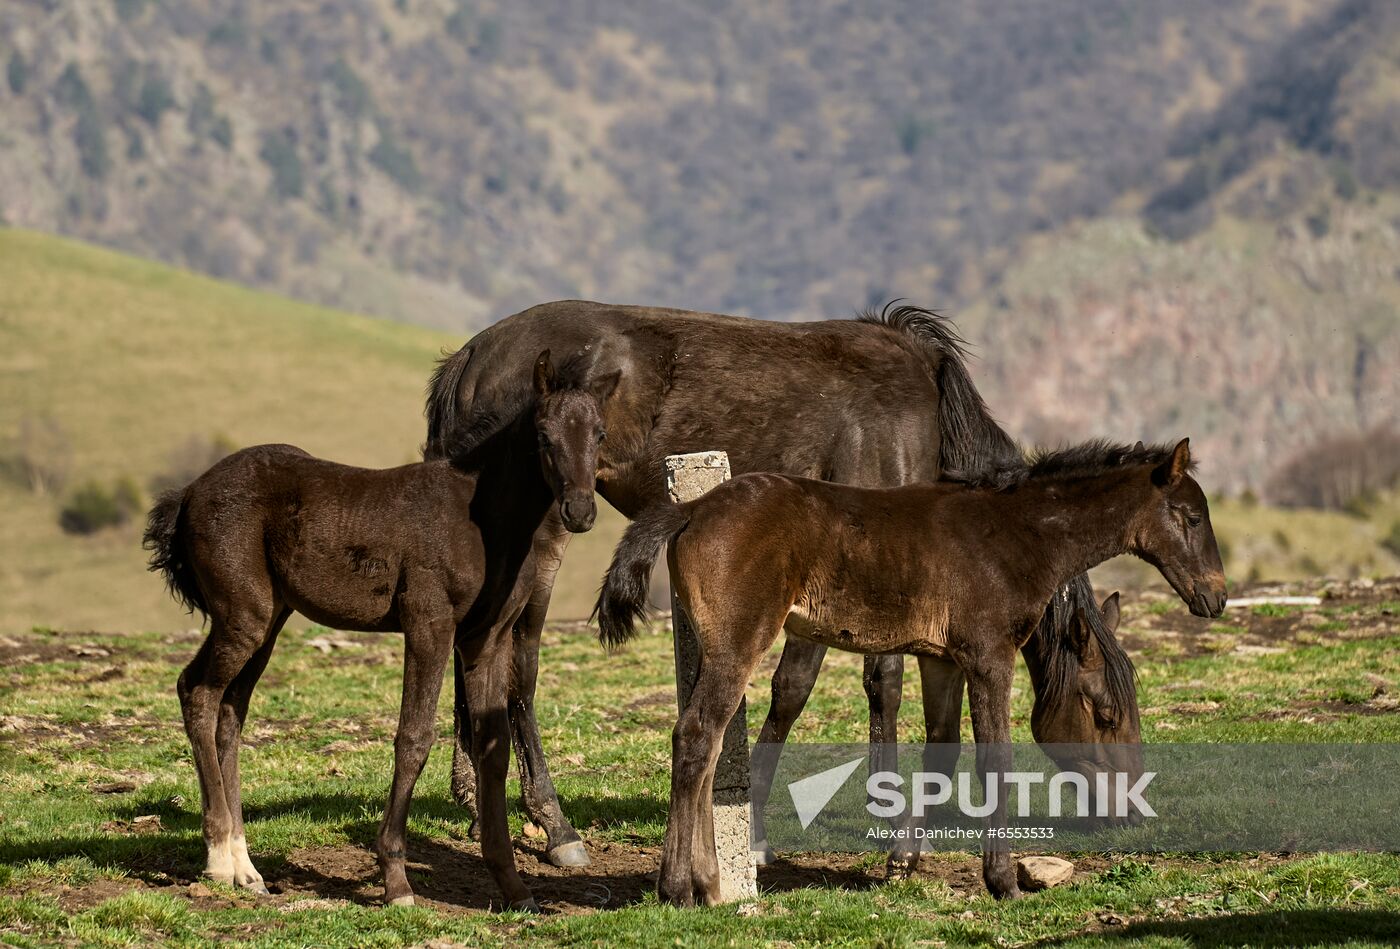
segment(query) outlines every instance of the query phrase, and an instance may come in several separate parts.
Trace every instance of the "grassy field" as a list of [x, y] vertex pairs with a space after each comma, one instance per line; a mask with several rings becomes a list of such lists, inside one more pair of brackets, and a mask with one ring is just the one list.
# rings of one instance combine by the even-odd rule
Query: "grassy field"
[[[0, 461], [14, 453], [24, 420], [53, 420], [67, 442], [68, 488], [38, 495], [27, 486], [0, 477], [0, 631], [26, 630], [37, 624], [70, 629], [183, 629], [191, 625], [144, 569], [137, 522], [84, 538], [63, 533], [58, 524], [58, 508], [78, 483], [130, 477], [144, 490], [188, 439], [222, 437], [237, 446], [286, 441], [346, 463], [386, 467], [415, 459], [423, 437], [423, 388], [438, 353], [461, 344], [461, 338], [300, 303], [53, 236], [0, 227]], [[605, 559], [615, 529], [581, 541], [571, 571]], [[565, 575], [565, 588], [591, 592], [597, 578], [590, 569], [585, 576]], [[576, 615], [584, 610], [582, 596], [565, 604]]]
[[[996, 904], [984, 893], [975, 856], [935, 854], [912, 882], [885, 885], [880, 855], [795, 854], [759, 873], [763, 896], [755, 903], [689, 912], [659, 907], [650, 890], [664, 824], [674, 698], [670, 640], [660, 625], [618, 656], [603, 655], [586, 626], [555, 626], [546, 631], [539, 710], [562, 798], [596, 860], [588, 870], [559, 871], [542, 864], [542, 842], [512, 813], [518, 862], [546, 911], [539, 919], [485, 912], [496, 895], [447, 791], [448, 744], [438, 743], [420, 784], [410, 825], [410, 866], [421, 905], [410, 909], [380, 908], [377, 871], [368, 852], [386, 795], [399, 684], [400, 639], [305, 629], [285, 633], [251, 710], [243, 761], [250, 847], [275, 895], [258, 900], [197, 882], [203, 859], [196, 783], [172, 688], [177, 671], [197, 647], [197, 635], [30, 633], [0, 639], [0, 941], [13, 944], [194, 945], [212, 939], [255, 945], [753, 945], [1113, 944], [1136, 938], [1155, 945], [1393, 944], [1400, 939], [1400, 856], [1379, 854], [1073, 855], [1078, 871], [1072, 883], [1010, 904]], [[1400, 582], [1333, 584], [1322, 608], [1233, 609], [1215, 623], [1191, 618], [1177, 602], [1150, 595], [1129, 598], [1121, 632], [1139, 667], [1146, 741], [1400, 741]], [[834, 653], [794, 739], [861, 742], [865, 729], [858, 657]], [[1015, 738], [1028, 741], [1029, 687], [1022, 673], [1014, 695]], [[749, 690], [751, 734], [765, 712], [770, 663]], [[921, 735], [916, 682], [908, 685], [902, 734]], [[445, 739], [450, 709], [442, 706], [438, 724]]]

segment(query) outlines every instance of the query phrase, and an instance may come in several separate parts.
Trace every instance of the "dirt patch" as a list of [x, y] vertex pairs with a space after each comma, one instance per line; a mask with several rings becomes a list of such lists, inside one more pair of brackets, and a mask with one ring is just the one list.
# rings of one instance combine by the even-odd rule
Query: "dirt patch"
[[132, 718], [122, 722], [87, 723], [83, 722], [60, 722], [48, 717], [13, 715], [0, 715], [0, 735], [12, 742], [37, 744], [42, 742], [61, 741], [67, 748], [82, 749], [105, 747], [131, 740], [133, 729], [143, 727], [166, 728], [170, 723], [152, 718]]
[[1385, 638], [1400, 635], [1400, 577], [1381, 580], [1331, 581], [1294, 585], [1257, 585], [1231, 589], [1232, 598], [1292, 595], [1317, 595], [1323, 601], [1317, 606], [1290, 607], [1230, 608], [1219, 618], [1207, 621], [1189, 614], [1183, 605], [1161, 592], [1127, 596], [1124, 622], [1119, 630], [1119, 639], [1130, 653], [1145, 653], [1166, 661], [1221, 654], [1255, 657], [1279, 654], [1292, 648], [1361, 639]]
[[[572, 914], [633, 905], [655, 890], [661, 848], [613, 841], [590, 842], [591, 867], [560, 869], [546, 863], [544, 848], [532, 840], [515, 842], [517, 868], [547, 914]], [[481, 858], [479, 846], [469, 841], [419, 840], [410, 845], [409, 874], [419, 903], [447, 912], [482, 911], [500, 907], [498, 891]], [[353, 846], [327, 846], [294, 851], [281, 874], [266, 877], [278, 900], [338, 899], [368, 904], [379, 903], [383, 887], [375, 857], [366, 849]], [[809, 853], [783, 855], [776, 863], [757, 869], [760, 890], [781, 892], [812, 887], [864, 890], [882, 883], [885, 877], [883, 862], [862, 854]], [[916, 879], [942, 881], [956, 892], [975, 896], [982, 886], [980, 859], [972, 854], [946, 854], [926, 857]]]

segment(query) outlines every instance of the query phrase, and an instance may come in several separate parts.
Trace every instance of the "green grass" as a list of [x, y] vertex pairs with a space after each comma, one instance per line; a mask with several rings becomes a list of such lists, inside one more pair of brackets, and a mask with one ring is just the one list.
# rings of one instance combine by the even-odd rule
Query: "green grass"
[[[13, 944], [196, 945], [215, 938], [241, 944], [410, 945], [441, 939], [482, 946], [513, 943], [625, 945], [856, 945], [1017, 944], [1063, 940], [1091, 944], [1143, 939], [1154, 945], [1326, 943], [1387, 944], [1400, 938], [1400, 859], [1393, 855], [1150, 855], [1087, 859], [1077, 882], [1008, 905], [992, 902], [978, 884], [951, 886], [952, 871], [976, 875], [976, 857], [966, 854], [931, 855], [932, 873], [909, 883], [884, 886], [878, 854], [857, 860], [847, 880], [765, 893], [755, 905], [687, 911], [661, 907], [650, 894], [613, 902], [616, 909], [526, 918], [461, 909], [457, 901], [404, 910], [378, 907], [378, 878], [368, 860], [345, 881], [305, 876], [325, 852], [360, 854], [373, 840], [386, 793], [399, 688], [400, 638], [346, 635], [355, 645], [324, 654], [306, 644], [323, 629], [285, 632], [252, 707], [242, 758], [250, 847], [262, 873], [286, 891], [262, 902], [216, 886], [211, 897], [191, 902], [186, 889], [202, 868], [197, 788], [173, 692], [174, 676], [198, 644], [190, 636], [37, 634], [22, 636], [0, 674], [0, 715], [7, 738], [0, 751], [0, 931]], [[603, 655], [588, 630], [547, 630], [538, 708], [561, 796], [592, 850], [656, 848], [664, 830], [673, 701], [670, 639], [658, 629], [616, 656]], [[1137, 655], [1147, 741], [1232, 742], [1400, 742], [1400, 715], [1365, 709], [1377, 681], [1400, 682], [1400, 642], [1393, 630], [1384, 638], [1345, 639], [1255, 656], [1205, 654], [1187, 659]], [[410, 822], [410, 863], [421, 894], [451, 884], [453, 875], [479, 866], [461, 811], [446, 796], [449, 748], [440, 741], [420, 782]], [[860, 742], [866, 734], [859, 657], [833, 653], [792, 739], [811, 742]], [[1030, 684], [1019, 669], [1013, 703], [1016, 740], [1029, 741]], [[904, 735], [921, 734], [916, 676], [910, 679], [900, 717]], [[755, 729], [766, 710], [768, 675], [760, 672], [750, 692], [750, 724]], [[1392, 621], [1371, 603], [1332, 621], [1363, 625]], [[158, 833], [129, 834], [128, 823], [141, 814], [160, 817]], [[547, 908], [561, 881], [543, 876], [532, 884]], [[496, 893], [484, 882], [461, 899], [482, 907]], [[70, 645], [109, 649], [109, 656], [77, 656]], [[135, 791], [100, 793], [113, 780], [130, 780]], [[446, 739], [450, 712], [439, 709], [439, 734]], [[512, 810], [512, 832], [523, 834], [522, 814]]]

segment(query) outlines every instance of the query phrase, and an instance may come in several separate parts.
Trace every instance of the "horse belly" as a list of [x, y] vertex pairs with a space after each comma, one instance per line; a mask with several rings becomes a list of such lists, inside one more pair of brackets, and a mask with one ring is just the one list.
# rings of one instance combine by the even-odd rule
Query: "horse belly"
[[329, 557], [299, 557], [282, 573], [283, 595], [289, 605], [316, 623], [338, 629], [370, 631], [393, 631], [399, 629], [395, 598], [399, 583], [399, 565], [396, 560], [362, 548], [344, 550], [343, 562]]
[[789, 634], [833, 648], [868, 654], [902, 654], [925, 655], [943, 658], [948, 655], [948, 626], [946, 609], [911, 610], [881, 606], [858, 606], [836, 610], [822, 604], [800, 601], [790, 610], [785, 626]]

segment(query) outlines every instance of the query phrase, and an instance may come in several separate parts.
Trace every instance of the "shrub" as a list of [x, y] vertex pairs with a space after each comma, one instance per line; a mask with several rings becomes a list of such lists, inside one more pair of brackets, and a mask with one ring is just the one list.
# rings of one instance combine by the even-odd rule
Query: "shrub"
[[273, 174], [273, 189], [280, 198], [295, 198], [301, 196], [304, 185], [304, 177], [302, 164], [296, 148], [294, 133], [289, 129], [281, 132], [264, 134], [259, 156], [269, 167]]
[[72, 463], [72, 449], [68, 436], [60, 424], [51, 417], [24, 416], [20, 423], [18, 435], [0, 462], [0, 471], [12, 481], [26, 487], [36, 494], [55, 493], [62, 490], [67, 481]]
[[373, 164], [406, 190], [413, 191], [421, 185], [421, 176], [411, 152], [396, 143], [387, 129], [381, 129], [380, 139], [368, 156]]
[[165, 112], [175, 107], [176, 103], [168, 81], [163, 77], [153, 73], [145, 76], [139, 91], [136, 106], [137, 113], [152, 127], [157, 127], [161, 118]]
[[1387, 535], [1382, 538], [1380, 542], [1381, 546], [1395, 556], [1400, 557], [1400, 521], [1393, 522]]
[[90, 535], [109, 527], [119, 526], [128, 522], [142, 507], [142, 499], [139, 490], [130, 478], [121, 478], [109, 489], [94, 480], [87, 481], [77, 489], [60, 511], [59, 522], [64, 531], [71, 534]]
[[361, 118], [373, 109], [372, 95], [364, 82], [344, 59], [338, 59], [329, 68], [327, 78], [336, 90], [339, 102], [343, 110], [353, 118]]
[[7, 62], [6, 74], [9, 87], [14, 94], [19, 95], [23, 94], [27, 85], [29, 71], [27, 62], [20, 52], [14, 51]]
[[1393, 485], [1400, 477], [1400, 432], [1385, 425], [1363, 433], [1330, 437], [1319, 441], [1302, 450], [1278, 468], [1270, 478], [1266, 492], [1272, 500], [1285, 507], [1309, 507], [1336, 510], [1364, 510], [1370, 496]]
[[100, 116], [93, 105], [89, 105], [80, 110], [74, 134], [74, 141], [79, 153], [80, 165], [84, 173], [95, 180], [103, 179], [112, 166], [107, 146], [105, 128]]

